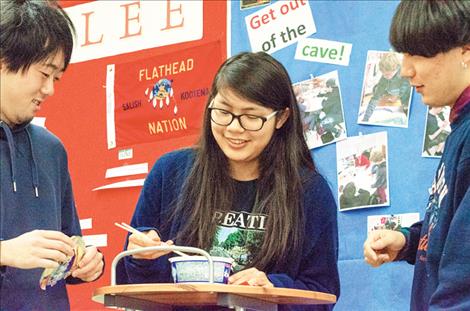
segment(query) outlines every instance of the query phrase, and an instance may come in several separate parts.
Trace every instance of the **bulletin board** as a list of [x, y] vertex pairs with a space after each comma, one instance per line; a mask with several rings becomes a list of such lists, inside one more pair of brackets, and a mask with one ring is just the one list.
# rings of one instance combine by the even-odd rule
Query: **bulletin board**
[[[204, 106], [216, 70], [227, 54], [227, 3], [223, 1], [144, 1], [130, 0], [108, 1], [68, 1], [59, 1], [71, 17], [77, 32], [75, 47], [79, 52], [73, 54], [72, 61], [60, 82], [55, 85], [55, 95], [49, 98], [41, 108], [38, 118], [45, 118], [45, 127], [61, 139], [67, 151], [74, 194], [83, 234], [90, 241], [97, 243], [106, 260], [106, 268], [103, 276], [97, 282], [68, 286], [71, 310], [105, 310], [103, 306], [91, 301], [93, 289], [110, 284], [110, 270], [112, 259], [123, 250], [126, 233], [115, 226], [114, 222], [130, 222], [146, 174], [161, 155], [175, 149], [193, 145], [197, 139], [196, 131], [200, 126]], [[173, 82], [170, 101], [163, 100], [160, 108], [160, 98], [150, 99], [152, 88], [163, 79]], [[134, 128], [143, 124], [145, 132], [154, 127], [153, 137], [143, 139], [134, 139], [139, 133], [130, 133], [126, 122], [134, 123]], [[110, 119], [117, 127], [117, 144], [112, 148], [108, 147], [109, 138], [108, 131]], [[108, 119], [111, 110], [107, 105], [109, 96], [114, 96], [115, 104], [112, 111], [120, 111], [120, 115]], [[110, 66], [116, 69], [115, 81], [118, 85], [112, 88], [108, 73]], [[143, 115], [151, 115], [151, 120], [140, 121], [135, 116], [140, 109], [146, 109]], [[125, 94], [119, 93], [123, 88], [132, 86]]]
[[[274, 0], [269, 4], [242, 9], [237, 1], [232, 1], [232, 55], [242, 51], [258, 50], [271, 47], [267, 52], [285, 65], [294, 84], [336, 70], [340, 84], [347, 133], [349, 137], [386, 131], [388, 139], [388, 154], [390, 203], [385, 206], [344, 211], [338, 212], [339, 230], [339, 269], [341, 284], [341, 294], [334, 310], [358, 310], [367, 311], [408, 310], [409, 306], [413, 267], [405, 263], [392, 263], [377, 269], [369, 267], [363, 260], [363, 244], [367, 235], [367, 217], [373, 215], [410, 213], [419, 212], [423, 218], [428, 197], [428, 193], [439, 159], [422, 157], [423, 138], [427, 109], [422, 103], [419, 94], [413, 93], [410, 108], [407, 128], [365, 125], [357, 123], [366, 61], [368, 51], [389, 51], [391, 47], [388, 41], [388, 31], [397, 1], [308, 1], [314, 23], [313, 28], [307, 18], [299, 19], [304, 13], [294, 12], [307, 4], [306, 0], [283, 1], [284, 8], [281, 13], [281, 5]], [[318, 39], [339, 42], [346, 48], [351, 44], [351, 52], [348, 66], [338, 59], [341, 51], [339, 47], [335, 64], [300, 59], [296, 58], [296, 50], [299, 43], [295, 36], [301, 37], [303, 31], [309, 40]], [[336, 142], [312, 150], [313, 157], [319, 171], [326, 177], [337, 200]], [[250, 38], [250, 27], [263, 34], [256, 34]], [[254, 40], [259, 44], [253, 49], [250, 40]], [[315, 29], [314, 33], [308, 35], [308, 29]], [[273, 48], [273, 41], [277, 45], [280, 49]], [[323, 45], [325, 55], [328, 45]], [[293, 18], [285, 17], [292, 13]]]

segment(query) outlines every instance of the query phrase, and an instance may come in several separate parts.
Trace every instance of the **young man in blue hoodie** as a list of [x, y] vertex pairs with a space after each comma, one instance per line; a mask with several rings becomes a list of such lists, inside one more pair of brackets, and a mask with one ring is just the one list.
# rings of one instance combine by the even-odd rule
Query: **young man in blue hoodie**
[[411, 84], [422, 97], [423, 102], [431, 107], [451, 106], [451, 132], [446, 141], [444, 151], [433, 182], [424, 220], [399, 231], [383, 230], [371, 232], [364, 245], [364, 253], [366, 262], [375, 267], [394, 260], [405, 260], [415, 265], [411, 304], [411, 310], [444, 310], [449, 311], [470, 310], [470, 60], [470, 1], [402, 1], [398, 7], [392, 22], [390, 40], [395, 50], [404, 53], [401, 75], [409, 79]]
[[[74, 202], [65, 149], [60, 141], [46, 129], [30, 124], [46, 98], [54, 94], [54, 83], [59, 80], [69, 63], [73, 47], [73, 25], [64, 11], [53, 1], [27, 0], [2, 0], [0, 27], [0, 88], [0, 236], [0, 310], [66, 310], [70, 308], [64, 280], [54, 286], [42, 291], [39, 284], [43, 268], [54, 268], [74, 254], [74, 243], [70, 236], [82, 235]], [[87, 247], [77, 269], [66, 280], [67, 284], [95, 280], [103, 273], [103, 255], [94, 247]]]

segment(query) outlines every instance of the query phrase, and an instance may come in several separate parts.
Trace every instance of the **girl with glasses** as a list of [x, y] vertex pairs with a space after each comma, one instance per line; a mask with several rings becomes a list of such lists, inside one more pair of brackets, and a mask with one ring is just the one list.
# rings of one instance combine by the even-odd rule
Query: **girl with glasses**
[[[304, 138], [300, 115], [287, 70], [267, 53], [239, 53], [225, 61], [216, 74], [207, 103], [200, 140], [196, 147], [175, 151], [161, 157], [148, 175], [131, 222], [132, 226], [145, 233], [150, 239], [134, 234], [129, 236], [125, 248], [131, 249], [164, 243], [199, 247], [217, 256], [234, 258], [234, 271], [229, 280], [229, 284], [247, 284], [253, 286], [291, 288], [324, 292], [339, 296], [339, 281], [337, 265], [338, 244], [336, 206], [328, 184], [317, 171]], [[167, 252], [157, 251], [126, 258], [122, 267], [121, 283], [141, 283], [172, 282]], [[291, 307], [296, 310], [331, 310], [331, 305]]]

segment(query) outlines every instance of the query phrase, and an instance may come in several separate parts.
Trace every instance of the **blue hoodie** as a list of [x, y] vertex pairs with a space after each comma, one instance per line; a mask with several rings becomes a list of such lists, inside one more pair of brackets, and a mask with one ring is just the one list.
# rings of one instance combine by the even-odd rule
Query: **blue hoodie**
[[415, 266], [412, 294], [411, 310], [419, 311], [426, 310], [442, 310], [451, 311], [470, 310], [470, 102], [468, 102], [458, 117], [451, 125], [452, 130], [445, 143], [445, 148], [430, 191], [430, 196], [424, 220], [403, 231], [407, 238], [407, 244], [399, 256]]
[[[0, 240], [6, 240], [14, 238], [24, 233], [37, 229], [60, 231], [69, 236], [81, 234], [78, 217], [76, 212], [69, 173], [66, 152], [60, 140], [45, 129], [31, 124], [26, 124], [10, 129], [6, 123], [0, 121]], [[39, 288], [39, 281], [43, 269], [32, 269], [26, 270], [2, 266], [0, 278], [0, 310], [66, 310], [70, 309], [64, 280], [44, 291]], [[77, 283], [79, 280], [68, 277], [67, 283]]]

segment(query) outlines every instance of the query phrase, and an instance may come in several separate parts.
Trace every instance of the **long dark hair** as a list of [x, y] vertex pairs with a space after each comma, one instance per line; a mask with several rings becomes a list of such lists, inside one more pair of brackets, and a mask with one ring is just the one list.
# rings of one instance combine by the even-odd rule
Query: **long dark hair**
[[390, 29], [390, 41], [392, 45], [397, 52], [408, 53], [412, 55], [418, 55], [426, 57], [432, 57], [442, 52], [446, 52], [454, 48], [470, 43], [470, 1], [447, 1], [425, 0], [415, 1], [405, 0], [401, 1], [395, 12]]
[[[269, 215], [266, 230], [259, 254], [250, 265], [264, 271], [273, 271], [285, 266], [289, 257], [298, 251], [303, 241], [304, 220], [302, 202], [302, 169], [315, 170], [314, 164], [303, 136], [300, 114], [289, 76], [283, 65], [266, 53], [244, 53], [234, 56], [226, 60], [219, 69], [213, 82], [211, 92], [206, 105], [207, 107], [220, 90], [229, 90], [241, 97], [276, 110], [290, 109], [290, 115], [282, 127], [276, 131], [260, 157], [259, 162], [260, 174], [257, 183], [257, 194], [258, 202], [252, 211]], [[228, 160], [216, 142], [212, 134], [210, 117], [206, 109], [204, 117], [202, 134], [197, 148], [195, 161], [177, 204], [176, 214], [188, 218], [176, 240], [183, 245], [191, 245], [206, 249], [211, 247], [217, 224], [212, 221], [215, 210], [231, 210], [234, 193], [233, 181], [230, 176]]]

